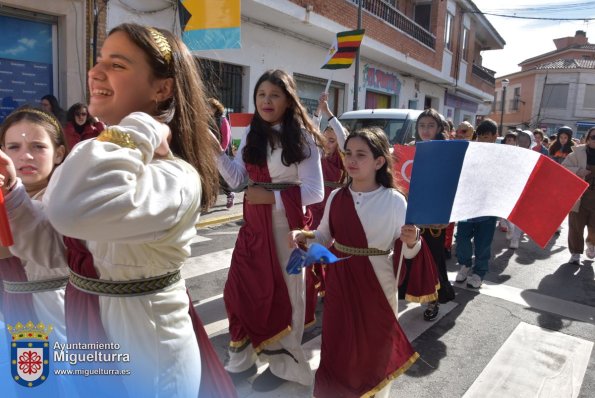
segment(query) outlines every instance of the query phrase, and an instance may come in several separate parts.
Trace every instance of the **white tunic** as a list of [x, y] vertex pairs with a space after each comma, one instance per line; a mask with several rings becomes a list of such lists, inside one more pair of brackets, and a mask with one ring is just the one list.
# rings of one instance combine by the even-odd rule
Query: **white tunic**
[[[324, 190], [322, 176], [322, 170], [320, 164], [320, 153], [311, 135], [304, 132], [308, 145], [307, 153], [309, 156], [298, 164], [284, 165], [281, 160], [282, 148], [278, 148], [272, 152], [270, 145], [267, 148], [267, 164], [272, 183], [280, 183], [289, 182], [300, 183], [302, 205], [305, 206], [320, 202], [324, 197]], [[248, 176], [247, 171], [242, 156], [250, 126], [245, 131], [238, 149], [237, 155], [233, 160], [223, 153], [219, 156], [218, 161], [219, 171], [226, 181], [231, 187], [238, 187], [247, 180]], [[274, 191], [276, 204], [276, 209], [284, 209], [279, 191]], [[279, 131], [281, 125], [275, 125], [275, 130]]]
[[[159, 126], [153, 118], [143, 113], [133, 113], [122, 120], [118, 128], [129, 133], [138, 149], [123, 148], [113, 143], [90, 140], [79, 143], [62, 165], [55, 170], [42, 203], [34, 203], [22, 194], [20, 185], [6, 198], [15, 238], [14, 253], [21, 258], [56, 267], [66, 265], [62, 235], [83, 239], [93, 256], [96, 270], [101, 279], [122, 281], [162, 275], [180, 268], [190, 253], [190, 241], [195, 234], [195, 225], [198, 221], [201, 190], [199, 177], [194, 169], [183, 161], [172, 159], [153, 159], [154, 150], [160, 142]], [[197, 397], [200, 383], [200, 355], [188, 311], [189, 303], [184, 280], [182, 280], [157, 293], [131, 297], [117, 297], [99, 296], [100, 315], [109, 341], [121, 345], [119, 352], [130, 354], [130, 363], [121, 366], [133, 369], [132, 375], [122, 378], [132, 396]]]
[[[286, 349], [297, 359], [297, 363], [287, 355], [272, 355], [268, 357], [269, 367], [274, 374], [282, 378], [300, 383], [304, 385], [312, 385], [313, 377], [301, 345], [304, 326], [305, 310], [304, 281], [304, 274], [296, 275], [288, 275], [285, 270], [291, 251], [288, 244], [287, 237], [289, 233], [289, 227], [280, 193], [280, 191], [274, 191], [276, 204], [272, 208], [272, 229], [275, 240], [275, 246], [292, 305], [292, 329], [290, 334], [266, 347], [270, 350]], [[282, 151], [280, 147], [273, 151], [269, 145], [267, 149], [267, 166], [273, 183], [289, 182], [300, 183], [301, 198], [303, 206], [319, 202], [323, 199], [324, 192], [319, 151], [310, 134], [304, 132], [308, 145], [307, 156], [301, 163], [284, 166], [281, 157]], [[223, 153], [218, 159], [219, 171], [231, 187], [237, 187], [247, 180], [248, 174], [241, 155], [249, 131], [249, 127], [245, 132], [238, 150], [238, 155], [232, 160]], [[251, 345], [239, 353], [230, 352], [230, 359], [225, 368], [231, 372], [240, 372], [247, 369], [255, 362], [256, 356]], [[281, 126], [275, 126], [278, 132]]]
[[[64, 310], [64, 304], [65, 288], [32, 293], [32, 301], [37, 320], [47, 325], [52, 325], [53, 331], [50, 337], [51, 341], [66, 342], [66, 336]], [[69, 273], [68, 268], [64, 266], [56, 268], [51, 268], [25, 259], [21, 259], [21, 263], [24, 269], [28, 281], [42, 281], [68, 277]], [[45, 191], [44, 189], [32, 198], [39, 201]], [[19, 321], [24, 324], [30, 319], [23, 319]], [[2, 252], [10, 250], [10, 248], [3, 248]]]
[[[368, 247], [383, 250], [392, 250], [396, 240], [401, 236], [401, 228], [404, 224], [407, 204], [404, 196], [395, 190], [381, 186], [376, 190], [369, 192], [356, 192], [349, 187], [358, 217], [363, 227], [367, 240]], [[369, 259], [390, 305], [397, 315], [397, 287], [393, 266], [393, 258], [392, 254], [384, 256], [370, 256]], [[329, 222], [329, 214], [331, 203], [338, 190], [334, 190], [329, 196], [322, 219], [318, 228], [315, 232], [316, 241], [326, 246], [330, 246], [334, 241], [330, 231]], [[403, 244], [403, 254], [405, 258], [414, 258], [422, 247], [419, 241], [412, 249]]]

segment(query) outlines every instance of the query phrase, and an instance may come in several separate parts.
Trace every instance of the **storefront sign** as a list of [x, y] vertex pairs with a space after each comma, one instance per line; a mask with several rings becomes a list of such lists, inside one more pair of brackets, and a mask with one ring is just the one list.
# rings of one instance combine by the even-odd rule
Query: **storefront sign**
[[372, 67], [368, 64], [366, 64], [363, 69], [364, 79], [364, 83], [367, 88], [378, 90], [393, 94], [398, 95], [401, 87], [401, 83], [396, 74], [391, 73]]

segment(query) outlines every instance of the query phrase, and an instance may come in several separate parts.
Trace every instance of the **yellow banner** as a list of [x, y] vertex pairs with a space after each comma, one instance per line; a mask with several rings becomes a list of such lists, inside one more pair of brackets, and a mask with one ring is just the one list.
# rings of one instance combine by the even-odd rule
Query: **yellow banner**
[[182, 2], [184, 6], [189, 12], [191, 17], [186, 26], [185, 31], [204, 29], [240, 27], [241, 23], [240, 0], [219, 0], [215, 1], [209, 0], [186, 0]]

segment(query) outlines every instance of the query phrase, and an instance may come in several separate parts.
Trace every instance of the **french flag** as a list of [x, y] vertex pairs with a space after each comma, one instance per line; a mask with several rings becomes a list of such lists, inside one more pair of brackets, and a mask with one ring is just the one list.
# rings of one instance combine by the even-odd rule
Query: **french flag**
[[409, 224], [445, 224], [485, 216], [493, 216], [508, 219], [524, 231], [540, 246], [544, 247], [563, 220], [588, 186], [586, 182], [555, 162], [537, 152], [514, 146], [464, 141], [434, 141], [417, 143], [411, 178], [406, 219]]

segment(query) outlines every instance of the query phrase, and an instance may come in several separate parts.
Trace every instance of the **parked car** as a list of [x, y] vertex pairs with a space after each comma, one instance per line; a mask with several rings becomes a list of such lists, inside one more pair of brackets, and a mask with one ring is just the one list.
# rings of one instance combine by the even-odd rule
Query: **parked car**
[[422, 112], [421, 110], [405, 109], [364, 109], [366, 110], [349, 111], [342, 114], [339, 118], [341, 122], [350, 132], [364, 127], [377, 126], [383, 129], [387, 136], [391, 145], [398, 144], [406, 144], [414, 140], [415, 128], [416, 121], [418, 117]]

